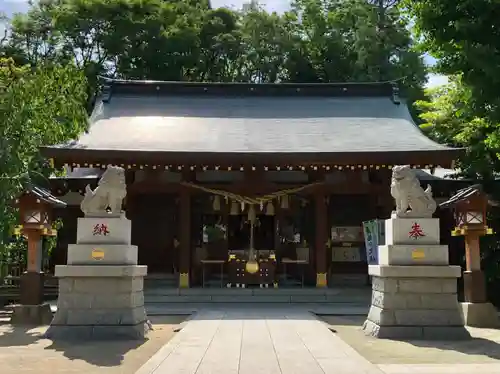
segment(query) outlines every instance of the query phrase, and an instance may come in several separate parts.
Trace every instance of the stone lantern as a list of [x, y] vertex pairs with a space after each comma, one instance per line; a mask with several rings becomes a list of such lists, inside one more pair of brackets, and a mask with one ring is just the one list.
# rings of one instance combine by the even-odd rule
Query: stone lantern
[[35, 186], [30, 186], [16, 201], [16, 207], [18, 207], [20, 216], [20, 225], [15, 228], [15, 234], [24, 236], [27, 240], [28, 247], [27, 252], [27, 270], [21, 275], [20, 284], [20, 305], [14, 306], [11, 323], [15, 323], [40, 324], [49, 323], [52, 318], [49, 305], [43, 303], [44, 293], [44, 274], [42, 271], [42, 240], [43, 236], [53, 236], [58, 233], [52, 226], [52, 207], [66, 207], [65, 203], [57, 199], [46, 190]]
[[488, 197], [482, 190], [481, 185], [475, 185], [461, 190], [447, 201], [439, 205], [442, 207], [448, 207], [454, 209], [454, 215], [457, 227], [452, 231], [452, 236], [463, 236], [465, 241], [466, 261], [466, 268], [463, 273], [464, 283], [464, 294], [465, 302], [461, 304], [465, 322], [469, 326], [484, 327], [497, 326], [498, 320], [495, 309], [487, 300], [486, 292], [485, 277], [481, 269], [480, 241], [480, 237], [486, 235], [493, 233], [486, 223], [486, 217], [488, 205]]

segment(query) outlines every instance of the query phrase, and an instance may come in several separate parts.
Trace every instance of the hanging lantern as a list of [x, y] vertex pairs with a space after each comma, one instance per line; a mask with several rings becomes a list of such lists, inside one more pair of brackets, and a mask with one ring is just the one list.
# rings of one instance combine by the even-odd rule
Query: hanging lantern
[[289, 196], [287, 195], [283, 195], [281, 198], [281, 208], [284, 209], [288, 209], [289, 207]]
[[233, 201], [231, 205], [230, 215], [238, 215], [239, 213], [239, 209], [238, 202], [234, 201]]
[[216, 195], [215, 195], [213, 199], [213, 210], [215, 211], [219, 211], [221, 209], [221, 205], [220, 196]]
[[272, 201], [269, 201], [266, 208], [266, 215], [269, 216], [273, 216], [275, 213], [274, 206]]
[[250, 205], [248, 212], [248, 220], [253, 223], [256, 221], [256, 213], [254, 205]]

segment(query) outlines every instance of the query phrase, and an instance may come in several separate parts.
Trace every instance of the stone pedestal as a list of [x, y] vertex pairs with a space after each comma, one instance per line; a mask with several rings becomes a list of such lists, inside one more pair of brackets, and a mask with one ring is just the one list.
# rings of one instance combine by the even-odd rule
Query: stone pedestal
[[500, 326], [499, 322], [498, 313], [495, 307], [487, 301], [485, 278], [484, 273], [478, 269], [473, 271], [466, 271], [463, 273], [464, 281], [464, 290], [465, 302], [461, 304], [461, 310], [465, 325], [473, 327], [488, 328], [496, 328]]
[[33, 325], [37, 326], [50, 324], [53, 318], [52, 312], [49, 303], [44, 304], [30, 305], [14, 305], [12, 308], [12, 313], [10, 321], [11, 325]]
[[44, 293], [44, 273], [37, 271], [30, 271], [22, 274], [20, 279], [21, 285], [20, 305], [15, 305], [11, 307], [13, 312], [10, 321], [11, 324], [16, 325], [46, 325], [50, 323], [52, 319], [52, 313], [49, 304], [43, 303]]
[[431, 339], [438, 340], [471, 338], [465, 327], [457, 297], [457, 280], [461, 275], [461, 268], [457, 266], [448, 266], [448, 248], [439, 244], [439, 223], [437, 219], [408, 219], [392, 218], [386, 221], [386, 245], [378, 247], [379, 265], [369, 265], [369, 273], [372, 277], [372, 302], [368, 316], [363, 326], [365, 333], [379, 338], [400, 339]]
[[463, 302], [465, 303], [461, 303], [461, 309], [462, 315], [465, 325], [473, 327], [486, 328], [497, 328], [500, 326], [497, 309], [489, 302], [477, 303]]
[[143, 339], [150, 329], [144, 306], [143, 283], [144, 277], [147, 273], [147, 267], [137, 265], [137, 247], [130, 245], [130, 221], [122, 217], [93, 218], [80, 218], [76, 245], [70, 245], [68, 249], [68, 265], [56, 266], [55, 274], [59, 279], [59, 295], [56, 314], [46, 334], [46, 338], [67, 340], [76, 339]]

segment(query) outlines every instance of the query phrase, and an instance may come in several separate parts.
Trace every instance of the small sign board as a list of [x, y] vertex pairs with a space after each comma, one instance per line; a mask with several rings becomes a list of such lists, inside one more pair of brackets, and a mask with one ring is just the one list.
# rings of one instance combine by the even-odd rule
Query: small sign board
[[369, 265], [378, 265], [378, 255], [379, 233], [379, 225], [378, 220], [372, 220], [363, 222], [363, 230], [364, 236], [367, 261]]
[[415, 249], [413, 250], [412, 251], [412, 259], [417, 260], [424, 259], [425, 257], [425, 252], [423, 250], [419, 249]]
[[93, 249], [92, 252], [91, 257], [92, 255], [92, 259], [97, 260], [103, 260], [105, 256], [105, 254], [103, 250], [101, 249]]

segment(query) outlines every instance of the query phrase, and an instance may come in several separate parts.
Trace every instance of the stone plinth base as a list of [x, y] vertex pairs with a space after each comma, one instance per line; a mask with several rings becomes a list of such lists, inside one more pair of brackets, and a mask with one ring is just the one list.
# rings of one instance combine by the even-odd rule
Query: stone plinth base
[[49, 304], [42, 304], [38, 305], [14, 305], [12, 308], [13, 311], [10, 322], [13, 325], [37, 325], [37, 326], [50, 324], [53, 318], [52, 312]]
[[365, 334], [381, 339], [406, 340], [461, 340], [470, 339], [471, 337], [468, 331], [462, 326], [448, 326], [444, 327], [440, 326], [380, 326], [369, 320], [366, 320], [363, 327]]
[[498, 312], [494, 306], [490, 303], [469, 303], [461, 303], [461, 310], [463, 319], [466, 326], [485, 328], [496, 328], [500, 326], [498, 316]]
[[150, 329], [150, 325], [144, 307], [143, 280], [147, 272], [146, 266], [129, 265], [117, 266], [80, 266], [56, 266], [56, 276], [59, 276], [59, 288], [58, 309], [50, 326], [46, 333], [46, 338], [63, 340], [102, 339], [143, 339]]
[[424, 244], [439, 245], [440, 241], [440, 232], [439, 219], [435, 218], [390, 218], [385, 221], [385, 245], [420, 245]]
[[77, 244], [90, 244], [95, 245], [116, 244], [131, 245], [131, 221], [127, 219], [123, 215], [119, 217], [106, 216], [100, 217], [90, 217], [78, 218], [77, 233]]
[[449, 251], [448, 246], [444, 245], [413, 244], [411, 245], [382, 245], [378, 246], [378, 265], [384, 265], [449, 265]]
[[67, 261], [68, 265], [137, 265], [138, 259], [138, 247], [133, 245], [107, 244], [96, 245], [94, 244], [70, 244], [68, 247]]
[[421, 339], [438, 340], [471, 338], [464, 326], [457, 298], [457, 283], [456, 278], [460, 276], [460, 267], [456, 266], [375, 266], [371, 265], [368, 272], [372, 277], [372, 304], [366, 321], [363, 327], [365, 333], [379, 338], [400, 339]]

